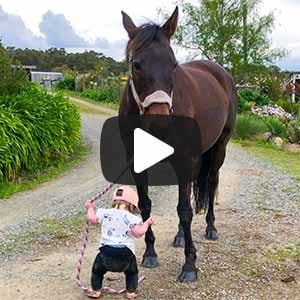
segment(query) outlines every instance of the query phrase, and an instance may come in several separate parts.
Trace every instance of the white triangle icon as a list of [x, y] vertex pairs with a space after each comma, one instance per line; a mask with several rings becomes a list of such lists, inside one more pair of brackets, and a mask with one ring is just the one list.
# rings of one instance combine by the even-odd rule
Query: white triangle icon
[[165, 143], [157, 138], [151, 135], [145, 131], [137, 127], [134, 131], [134, 173], [140, 173], [164, 159], [168, 157], [174, 153], [174, 148]]

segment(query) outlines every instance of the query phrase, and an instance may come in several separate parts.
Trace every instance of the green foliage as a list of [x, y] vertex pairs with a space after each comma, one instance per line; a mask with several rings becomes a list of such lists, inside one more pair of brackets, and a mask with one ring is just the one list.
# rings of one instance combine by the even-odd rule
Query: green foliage
[[277, 105], [281, 107], [287, 112], [294, 114], [296, 116], [300, 117], [300, 103], [294, 103], [284, 100], [278, 100], [276, 103]]
[[243, 89], [238, 92], [238, 112], [240, 113], [245, 112], [250, 110], [253, 105], [261, 106], [270, 104], [271, 103], [271, 99], [267, 96], [256, 91], [247, 89]]
[[61, 90], [66, 90], [75, 91], [75, 78], [73, 77], [65, 77], [63, 81], [58, 81], [60, 82], [56, 83], [55, 88]]
[[12, 94], [16, 94], [23, 90], [29, 83], [26, 74], [23, 70], [18, 64], [16, 61], [15, 66], [12, 66], [12, 62], [8, 55], [6, 51], [2, 46], [0, 43], [0, 97], [1, 95]]
[[277, 118], [273, 117], [263, 117], [264, 120], [269, 132], [271, 132], [273, 136], [284, 138], [287, 138], [287, 129], [284, 123]]
[[293, 143], [297, 143], [300, 144], [300, 119], [297, 119], [290, 122], [289, 123], [287, 128], [287, 132], [289, 141]]
[[175, 37], [178, 44], [188, 49], [197, 50], [197, 56], [199, 51], [203, 56], [216, 61], [230, 70], [237, 82], [243, 81], [243, 75], [249, 72], [249, 66], [269, 63], [279, 57], [283, 57], [286, 53], [279, 49], [272, 49], [269, 36], [272, 31], [274, 23], [274, 15], [270, 13], [264, 16], [258, 15], [258, 10], [261, 0], [198, 0], [198, 4], [193, 4], [187, 0], [178, 1], [182, 7], [183, 15], [181, 24], [179, 26]]
[[53, 96], [35, 86], [30, 86], [18, 95], [8, 95], [0, 97], [0, 182], [5, 181], [14, 180], [20, 172], [25, 171], [34, 172], [44, 167], [52, 160], [66, 158], [75, 151], [81, 142], [80, 125], [80, 117], [75, 107], [60, 94]]
[[234, 131], [234, 135], [232, 135], [236, 138], [245, 139], [252, 139], [256, 136], [265, 132], [269, 130], [266, 124], [262, 118], [257, 117], [253, 115], [246, 114], [242, 114], [237, 116], [236, 125]]
[[10, 47], [8, 51], [11, 57], [19, 61], [25, 65], [36, 65], [39, 71], [56, 71], [64, 73], [64, 70], [71, 70], [82, 73], [87, 73], [94, 69], [98, 64], [105, 65], [105, 76], [109, 76], [111, 74], [118, 75], [127, 71], [127, 65], [125, 61], [121, 62], [118, 62], [113, 59], [95, 51], [86, 51], [82, 53], [67, 53], [65, 49], [51, 48], [45, 51], [32, 49], [17, 49]]
[[88, 89], [84, 91], [81, 95], [83, 96], [99, 102], [110, 102], [119, 103], [120, 91], [119, 79], [111, 77], [104, 80], [102, 80], [100, 85], [98, 88]]

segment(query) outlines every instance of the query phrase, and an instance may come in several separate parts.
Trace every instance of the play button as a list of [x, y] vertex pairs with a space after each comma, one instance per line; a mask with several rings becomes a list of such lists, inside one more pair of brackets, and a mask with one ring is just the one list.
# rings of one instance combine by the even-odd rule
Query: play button
[[137, 127], [134, 131], [134, 173], [140, 173], [152, 166], [156, 164], [174, 153], [174, 148], [143, 130]]
[[101, 168], [104, 176], [107, 181], [120, 184], [146, 186], [176, 185], [180, 182], [191, 181], [197, 172], [199, 159], [201, 152], [201, 134], [197, 123], [191, 118], [176, 116], [151, 116], [129, 115], [130, 116], [115, 117], [107, 119], [103, 125], [101, 133], [100, 150]]

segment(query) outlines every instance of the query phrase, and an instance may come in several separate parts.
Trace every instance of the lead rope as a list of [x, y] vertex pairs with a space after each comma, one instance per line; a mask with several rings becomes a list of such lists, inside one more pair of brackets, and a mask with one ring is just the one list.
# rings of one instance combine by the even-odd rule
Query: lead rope
[[[90, 289], [84, 286], [81, 279], [81, 274], [82, 266], [84, 258], [85, 251], [87, 247], [89, 232], [89, 222], [86, 220], [82, 235], [82, 247], [80, 252], [80, 256], [77, 263], [76, 268], [76, 283], [79, 288], [85, 292], [91, 291], [90, 290]], [[116, 179], [106, 187], [103, 191], [99, 192], [89, 199], [89, 201], [93, 203], [97, 200], [98, 200], [112, 188], [118, 180], [118, 179], [122, 177], [124, 173], [125, 173], [132, 163], [131, 159], [126, 167]], [[120, 294], [125, 293], [126, 289], [117, 290], [112, 288], [107, 287], [103, 287], [102, 291], [111, 293], [116, 294]], [[139, 278], [138, 283], [140, 283], [146, 278], [143, 276]]]

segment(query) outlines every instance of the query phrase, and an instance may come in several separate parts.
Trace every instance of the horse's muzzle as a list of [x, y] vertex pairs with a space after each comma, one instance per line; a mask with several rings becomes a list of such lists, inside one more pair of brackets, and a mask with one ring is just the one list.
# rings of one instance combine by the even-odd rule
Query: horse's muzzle
[[169, 115], [173, 112], [172, 111], [168, 103], [154, 103], [145, 109], [144, 114], [147, 115]]

